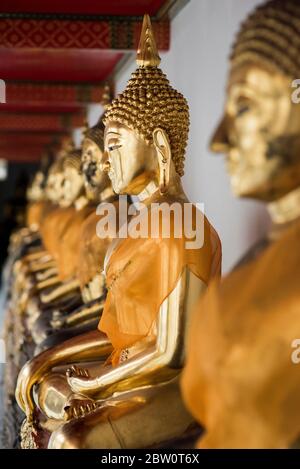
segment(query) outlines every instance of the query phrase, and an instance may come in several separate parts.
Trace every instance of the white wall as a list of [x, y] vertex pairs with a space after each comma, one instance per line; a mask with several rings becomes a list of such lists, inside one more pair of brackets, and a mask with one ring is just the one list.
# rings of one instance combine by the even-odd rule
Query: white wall
[[[245, 17], [262, 0], [191, 0], [172, 22], [171, 31], [171, 48], [169, 52], [161, 55], [161, 67], [174, 87], [184, 94], [189, 103], [191, 116], [191, 125], [184, 180], [184, 187], [191, 201], [205, 203], [206, 214], [217, 230], [221, 238], [223, 246], [223, 272], [228, 271], [250, 245], [264, 233], [269, 222], [265, 209], [256, 202], [235, 199], [230, 191], [229, 179], [226, 173], [223, 156], [213, 155], [208, 151], [208, 142], [222, 112], [230, 48], [240, 23]], [[136, 67], [134, 63], [122, 73], [117, 82], [117, 92], [123, 91], [131, 73]]]

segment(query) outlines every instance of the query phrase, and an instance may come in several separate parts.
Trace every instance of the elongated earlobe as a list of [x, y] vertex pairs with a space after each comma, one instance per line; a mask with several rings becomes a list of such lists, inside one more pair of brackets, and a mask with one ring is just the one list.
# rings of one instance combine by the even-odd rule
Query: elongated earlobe
[[156, 149], [158, 162], [159, 166], [159, 189], [161, 194], [165, 194], [168, 190], [170, 174], [171, 151], [168, 137], [165, 131], [159, 128], [158, 128], [153, 131], [153, 142]]

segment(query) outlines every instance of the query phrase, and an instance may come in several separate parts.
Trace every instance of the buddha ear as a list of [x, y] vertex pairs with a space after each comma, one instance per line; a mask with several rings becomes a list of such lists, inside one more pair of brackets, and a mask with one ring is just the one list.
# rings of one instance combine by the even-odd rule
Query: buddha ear
[[160, 128], [156, 128], [153, 132], [153, 143], [156, 150], [158, 163], [159, 167], [159, 189], [161, 194], [167, 193], [168, 188], [170, 175], [171, 153], [171, 149], [169, 141], [167, 134], [164, 130]]

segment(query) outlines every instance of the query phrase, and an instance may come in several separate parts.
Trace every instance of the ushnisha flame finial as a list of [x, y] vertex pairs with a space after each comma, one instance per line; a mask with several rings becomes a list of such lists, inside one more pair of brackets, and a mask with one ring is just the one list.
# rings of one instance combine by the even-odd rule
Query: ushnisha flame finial
[[136, 61], [139, 67], [158, 67], [161, 60], [158, 53], [153, 31], [150, 18], [148, 14], [144, 15], [140, 40], [137, 52], [137, 56]]
[[109, 84], [107, 83], [106, 83], [104, 88], [102, 97], [101, 101], [102, 107], [103, 105], [104, 110], [106, 110], [112, 99], [111, 96], [111, 89]]

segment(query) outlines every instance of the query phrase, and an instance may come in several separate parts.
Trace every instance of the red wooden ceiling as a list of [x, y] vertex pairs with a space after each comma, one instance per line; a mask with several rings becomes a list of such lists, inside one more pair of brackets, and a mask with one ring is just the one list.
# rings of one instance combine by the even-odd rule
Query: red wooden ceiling
[[38, 112], [42, 113], [55, 114], [60, 113], [58, 114], [71, 113], [76, 113], [82, 110], [82, 106], [78, 104], [69, 105], [55, 104], [53, 107], [46, 103], [43, 105], [33, 106], [35, 105], [28, 105], [26, 101], [26, 103], [21, 102], [17, 104], [1, 104], [1, 109], [0, 116], [1, 112], [20, 113], [25, 113], [23, 112], [30, 113]]
[[[21, 147], [25, 148], [34, 145], [44, 145], [46, 146], [54, 143], [55, 141], [56, 133], [46, 132], [32, 133], [34, 132], [18, 132], [18, 138], [15, 143], [15, 147]], [[11, 145], [12, 132], [3, 132], [1, 133], [0, 146], [1, 150], [6, 149]], [[67, 133], [63, 133], [62, 136], [68, 135]]]
[[[112, 77], [117, 65], [124, 56], [124, 52], [136, 49], [141, 25], [137, 18], [147, 13], [154, 17], [168, 0], [0, 0], [0, 79], [5, 80], [7, 85], [7, 104], [0, 104], [0, 157], [20, 161], [39, 159], [45, 147], [55, 136], [59, 137], [70, 131], [70, 127], [82, 125], [86, 105], [90, 102], [99, 102], [105, 82]], [[169, 44], [168, 22], [159, 22], [154, 25], [160, 49], [167, 49]]]
[[0, 49], [0, 77], [5, 80], [38, 81], [53, 82], [98, 83], [104, 81], [112, 72], [114, 68], [124, 54], [119, 52], [105, 51], [101, 50], [65, 49], [60, 50], [58, 49]]
[[1, 0], [0, 8], [0, 12], [33, 13], [60, 13], [101, 15], [124, 16], [140, 16], [147, 12], [150, 15], [155, 15], [163, 4], [164, 4], [166, 0], [80, 0]]

